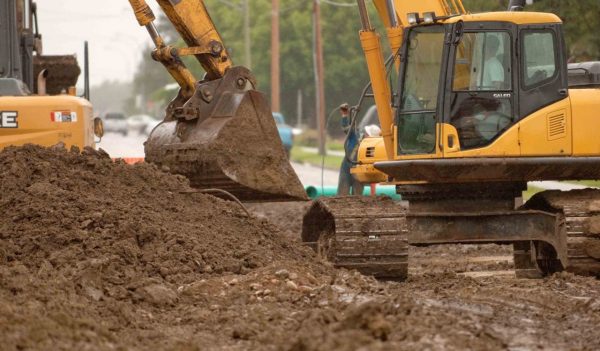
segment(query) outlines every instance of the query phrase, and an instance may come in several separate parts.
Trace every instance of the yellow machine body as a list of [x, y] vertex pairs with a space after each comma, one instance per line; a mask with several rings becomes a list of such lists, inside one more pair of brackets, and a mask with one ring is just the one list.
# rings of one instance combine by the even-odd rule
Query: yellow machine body
[[[390, 136], [368, 137], [361, 141], [358, 154], [358, 163], [351, 171], [362, 182], [377, 183], [390, 181], [390, 177], [376, 168], [374, 164], [380, 161], [465, 158], [542, 157], [546, 156], [557, 157], [583, 157], [600, 155], [600, 135], [594, 127], [600, 94], [598, 89], [579, 89], [568, 89], [568, 95], [563, 99], [552, 103], [537, 110], [522, 118], [504, 131], [489, 144], [478, 148], [461, 149], [459, 137], [456, 127], [448, 123], [437, 123], [435, 127], [435, 148], [433, 152], [416, 154], [399, 154], [396, 120], [392, 123]], [[443, 24], [456, 23], [506, 22], [519, 25], [558, 24], [562, 22], [555, 14], [526, 12], [492, 12], [490, 13], [457, 15], [437, 22]], [[389, 90], [388, 82], [380, 79], [379, 75], [373, 75], [371, 80], [374, 90]], [[367, 60], [371, 70], [385, 72], [385, 68], [379, 61], [370, 59], [373, 54], [366, 54]], [[394, 152], [391, 158], [385, 152], [385, 138], [393, 147]], [[388, 123], [391, 118], [384, 113], [381, 123]], [[405, 183], [399, 179], [395, 179], [395, 183]]]
[[12, 97], [8, 96], [0, 97], [0, 149], [9, 146], [18, 146], [30, 143], [46, 146], [50, 146], [63, 142], [66, 147], [75, 146], [81, 148], [94, 145], [94, 129], [92, 113], [92, 105], [85, 99], [68, 95], [61, 95], [57, 96], [26, 96]]
[[[600, 179], [600, 132], [596, 126], [600, 97], [600, 61], [568, 64], [561, 20], [553, 14], [517, 12], [526, 6], [524, 0], [510, 0], [510, 11], [467, 15], [458, 0], [422, 1], [396, 0], [374, 2], [382, 16], [397, 13], [386, 21], [387, 31], [397, 41], [400, 28], [404, 28], [400, 50], [394, 50], [398, 81], [397, 89], [391, 89], [387, 76], [394, 67], [391, 60], [385, 65], [377, 34], [369, 23], [365, 0], [358, 0], [362, 29], [360, 36], [368, 67], [381, 130], [381, 137], [364, 137], [359, 146], [358, 164], [351, 170], [355, 177], [366, 183], [392, 183], [406, 204], [393, 206], [383, 198], [343, 197], [315, 201], [304, 217], [302, 238], [321, 256], [337, 266], [388, 279], [404, 279], [408, 276], [409, 245], [472, 244], [512, 244], [516, 278], [537, 278], [565, 270], [573, 273], [600, 276], [600, 258], [587, 249], [600, 244], [594, 222], [598, 217], [599, 189], [539, 192], [523, 204], [523, 193], [529, 181]], [[365, 128], [366, 132], [374, 134], [375, 128]], [[360, 106], [352, 108], [355, 118]], [[399, 46], [390, 38], [392, 48]]]
[[[359, 35], [367, 63], [373, 92], [378, 109], [378, 117], [382, 128], [382, 137], [368, 137], [362, 140], [360, 144], [357, 158], [358, 164], [351, 169], [351, 173], [360, 181], [364, 183], [380, 183], [388, 181], [388, 176], [376, 169], [373, 164], [378, 161], [382, 161], [397, 158], [393, 150], [397, 149], [397, 142], [394, 138], [395, 130], [393, 119], [394, 110], [388, 102], [391, 100], [391, 92], [387, 78], [383, 55], [383, 51], [380, 38], [376, 31], [363, 21], [363, 27]], [[466, 12], [461, 0], [427, 0], [415, 2], [413, 1], [393, 0], [395, 14], [391, 14], [386, 0], [373, 0], [375, 7], [386, 28], [388, 41], [392, 52], [396, 53], [402, 46], [404, 28], [409, 25], [406, 21], [407, 13], [420, 13], [432, 11], [441, 16], [449, 15], [453, 13], [460, 14], [465, 14]], [[395, 59], [396, 72], [399, 68], [399, 59]], [[396, 19], [396, 23], [392, 23], [392, 17]]]
[[374, 162], [387, 160], [387, 156], [383, 142], [383, 137], [366, 137], [360, 141], [358, 152], [358, 164], [353, 167], [351, 171], [355, 178], [362, 183], [382, 183], [386, 182], [388, 177], [383, 173], [374, 168]]
[[[91, 105], [88, 99], [76, 97], [76, 84], [81, 70], [74, 55], [43, 55], [41, 37], [38, 32], [37, 7], [32, 0], [8, 0], [3, 2], [3, 9], [0, 13], [0, 36], [6, 40], [0, 43], [0, 149], [10, 146], [18, 146], [30, 143], [45, 146], [52, 146], [62, 142], [66, 147], [76, 146], [82, 149], [87, 146], [95, 147], [95, 133], [101, 136], [103, 131], [101, 121], [93, 118]], [[89, 97], [88, 75], [86, 73], [84, 96]], [[87, 64], [87, 42], [85, 48], [85, 58]]]

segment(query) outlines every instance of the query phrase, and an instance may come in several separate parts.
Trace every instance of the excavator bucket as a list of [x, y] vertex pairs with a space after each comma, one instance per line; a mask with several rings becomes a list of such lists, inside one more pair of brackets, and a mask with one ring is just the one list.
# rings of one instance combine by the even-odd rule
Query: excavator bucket
[[200, 189], [218, 189], [227, 191], [242, 201], [257, 202], [307, 200], [303, 187], [288, 160], [265, 96], [254, 89], [255, 81], [250, 71], [242, 67], [233, 67], [228, 69], [223, 78], [197, 84], [195, 93], [183, 106], [167, 110], [167, 117], [153, 130], [145, 144], [146, 161], [168, 167], [170, 172], [183, 175], [189, 178], [192, 187]]

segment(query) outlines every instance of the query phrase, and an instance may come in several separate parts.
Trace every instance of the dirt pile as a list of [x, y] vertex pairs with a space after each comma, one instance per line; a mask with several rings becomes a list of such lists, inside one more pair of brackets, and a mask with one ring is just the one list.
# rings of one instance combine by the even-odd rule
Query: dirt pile
[[[21, 344], [25, 329], [32, 333], [27, 317], [42, 316], [36, 323], [46, 323], [39, 337], [56, 330], [50, 325], [63, 325], [61, 330], [76, 333], [81, 322], [94, 330], [101, 326], [105, 331], [122, 329], [126, 326], [139, 325], [134, 306], [155, 307], [172, 306], [178, 303], [177, 288], [208, 276], [230, 273], [243, 274], [277, 260], [303, 260], [307, 252], [289, 245], [268, 222], [247, 216], [236, 204], [220, 200], [209, 195], [180, 193], [190, 190], [184, 178], [166, 174], [149, 164], [131, 166], [121, 163], [113, 163], [107, 155], [93, 150], [84, 150], [84, 155], [59, 148], [47, 149], [34, 146], [10, 148], [0, 153], [0, 271], [3, 330], [9, 329], [2, 339]], [[67, 336], [67, 340], [105, 340], [108, 336], [95, 330], [92, 336]], [[27, 342], [35, 342], [36, 336], [29, 334]], [[23, 317], [25, 323], [17, 323]]]
[[253, 213], [262, 218], [266, 218], [272, 223], [278, 227], [282, 232], [288, 236], [289, 240], [296, 241], [301, 241], [302, 224], [303, 216], [310, 206], [312, 202], [306, 201], [304, 202], [263, 203], [255, 203], [247, 204], [248, 207]]
[[[249, 217], [237, 205], [207, 195], [183, 193], [190, 190], [185, 179], [164, 173], [152, 165], [113, 163], [101, 152], [86, 149], [84, 154], [29, 146], [0, 151], [0, 348], [8, 350], [38, 349], [131, 350], [319, 350], [466, 349], [479, 350], [522, 349], [600, 349], [600, 282], [563, 273], [542, 281], [518, 280], [504, 275], [473, 279], [451, 272], [459, 255], [463, 260], [482, 252], [474, 247], [449, 252], [437, 247], [428, 251], [436, 262], [426, 262], [426, 255], [416, 255], [421, 262], [406, 282], [380, 282], [353, 272], [333, 269], [326, 263], [316, 261], [311, 252], [263, 218]], [[510, 250], [489, 247], [482, 253], [504, 259]], [[282, 214], [282, 227], [296, 215]], [[275, 210], [262, 208], [264, 213], [276, 214]], [[427, 273], [433, 265], [437, 273]]]
[[[152, 263], [161, 267], [144, 267], [150, 274], [158, 274], [165, 279], [194, 280], [197, 273], [240, 273], [278, 259], [300, 257], [285, 241], [278, 237], [269, 223], [248, 217], [237, 205], [204, 194], [185, 194], [189, 189], [184, 178], [165, 174], [152, 165], [140, 164], [133, 166], [112, 162], [100, 152], [89, 152], [88, 156], [62, 150], [57, 151], [29, 146], [19, 149], [10, 149], [0, 154], [0, 171], [3, 217], [2, 232], [7, 241], [3, 242], [3, 261], [15, 261], [27, 256], [30, 264], [40, 264], [44, 260], [59, 266], [81, 254], [87, 259], [102, 259], [116, 255], [124, 265]], [[119, 272], [134, 277], [139, 272]]]

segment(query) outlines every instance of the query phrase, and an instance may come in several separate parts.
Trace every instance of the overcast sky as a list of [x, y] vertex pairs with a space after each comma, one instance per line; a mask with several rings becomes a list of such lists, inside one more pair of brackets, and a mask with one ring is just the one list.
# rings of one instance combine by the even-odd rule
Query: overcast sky
[[[95, 85], [107, 80], [130, 81], [141, 57], [141, 52], [144, 47], [150, 45], [151, 41], [145, 29], [139, 26], [132, 12], [128, 0], [37, 0], [40, 31], [43, 37], [44, 54], [77, 54], [80, 65], [83, 69], [83, 42], [88, 39], [90, 47], [91, 84]], [[158, 7], [154, 1], [148, 0], [149, 5], [156, 11]]]

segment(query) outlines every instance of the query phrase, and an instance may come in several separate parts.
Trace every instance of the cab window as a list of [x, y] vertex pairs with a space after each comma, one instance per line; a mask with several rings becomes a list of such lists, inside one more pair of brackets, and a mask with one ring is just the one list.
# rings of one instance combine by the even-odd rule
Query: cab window
[[402, 93], [398, 119], [398, 129], [399, 153], [404, 154], [423, 154], [435, 152], [436, 112], [437, 108], [440, 77], [443, 59], [444, 43], [444, 37], [445, 31], [443, 26], [427, 26], [425, 27], [416, 27], [409, 32], [407, 43], [407, 51]]
[[511, 37], [508, 32], [496, 31], [483, 31], [479, 32], [465, 32], [455, 49], [454, 68], [454, 75], [452, 81], [453, 89], [450, 110], [450, 123], [457, 129], [461, 149], [472, 149], [488, 145], [513, 124], [511, 46]]
[[456, 52], [455, 69], [455, 74], [453, 84], [453, 89], [460, 91], [511, 90], [511, 64], [510, 37], [508, 33], [504, 32], [479, 32], [477, 33], [464, 33]]
[[540, 85], [554, 77], [557, 71], [556, 58], [554, 53], [556, 53], [554, 36], [552, 31], [539, 31], [524, 31], [523, 37], [524, 57], [524, 81], [525, 89], [532, 88], [537, 85]]

